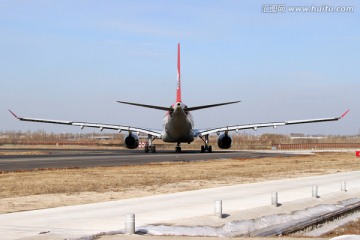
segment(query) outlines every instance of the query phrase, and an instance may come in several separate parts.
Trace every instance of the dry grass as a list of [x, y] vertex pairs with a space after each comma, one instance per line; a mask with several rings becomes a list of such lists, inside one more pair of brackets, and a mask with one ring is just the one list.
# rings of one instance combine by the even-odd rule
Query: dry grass
[[133, 166], [103, 167], [79, 169], [44, 170], [20, 172], [12, 172], [0, 174], [0, 208], [0, 212], [9, 212], [29, 209], [86, 203], [151, 195], [156, 194], [192, 190], [234, 184], [254, 182], [275, 179], [325, 174], [355, 170], [360, 170], [360, 159], [356, 158], [354, 153], [322, 153], [318, 155], [252, 159], [236, 159], [211, 161], [166, 163]]
[[331, 238], [342, 235], [347, 235], [351, 234], [360, 235], [360, 219], [359, 219], [355, 221], [352, 221], [329, 232], [321, 236], [322, 237]]

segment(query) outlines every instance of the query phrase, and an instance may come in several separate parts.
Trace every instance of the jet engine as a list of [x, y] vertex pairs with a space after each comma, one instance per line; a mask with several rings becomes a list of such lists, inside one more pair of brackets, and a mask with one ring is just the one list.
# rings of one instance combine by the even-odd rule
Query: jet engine
[[232, 141], [231, 137], [227, 134], [221, 134], [218, 138], [218, 147], [222, 149], [229, 149], [231, 146]]
[[139, 140], [137, 135], [130, 133], [129, 135], [125, 137], [124, 141], [126, 148], [130, 149], [134, 149], [138, 147], [139, 145]]

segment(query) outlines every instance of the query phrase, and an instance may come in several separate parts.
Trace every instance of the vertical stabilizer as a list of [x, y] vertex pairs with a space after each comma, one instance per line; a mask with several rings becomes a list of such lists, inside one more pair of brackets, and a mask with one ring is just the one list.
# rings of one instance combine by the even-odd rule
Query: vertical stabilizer
[[180, 43], [178, 43], [178, 51], [177, 68], [177, 91], [176, 102], [181, 102], [181, 83], [180, 66]]

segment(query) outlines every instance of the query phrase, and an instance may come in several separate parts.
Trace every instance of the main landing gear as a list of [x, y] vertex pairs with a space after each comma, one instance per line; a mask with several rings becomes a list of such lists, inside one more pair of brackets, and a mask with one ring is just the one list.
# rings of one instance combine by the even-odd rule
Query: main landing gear
[[176, 153], [180, 153], [181, 151], [180, 142], [178, 142], [176, 146], [175, 151]]
[[156, 153], [156, 148], [153, 144], [152, 146], [145, 145], [144, 149], [145, 153], [148, 153], [150, 150], [152, 153]]
[[203, 136], [206, 138], [204, 139], [203, 137], [199, 137], [204, 141], [205, 145], [201, 146], [201, 153], [208, 152], [208, 153], [212, 153], [212, 147], [213, 146], [209, 145], [209, 139], [208, 135]]
[[[208, 135], [206, 135], [202, 137], [199, 137], [204, 141], [205, 145], [201, 146], [201, 153], [208, 152], [208, 153], [212, 153], [212, 147], [213, 146], [209, 145], [209, 139]], [[181, 149], [180, 142], [177, 142], [177, 144], [175, 148], [175, 152], [177, 153], [181, 153]]]
[[206, 146], [201, 146], [201, 153], [208, 152], [208, 153], [212, 153], [212, 146], [210, 146], [204, 145]]
[[145, 146], [144, 148], [144, 152], [147, 153], [150, 151], [153, 153], [156, 153], [156, 148], [155, 144], [154, 146], [152, 142], [157, 138], [152, 136], [153, 135], [148, 135], [148, 141]]

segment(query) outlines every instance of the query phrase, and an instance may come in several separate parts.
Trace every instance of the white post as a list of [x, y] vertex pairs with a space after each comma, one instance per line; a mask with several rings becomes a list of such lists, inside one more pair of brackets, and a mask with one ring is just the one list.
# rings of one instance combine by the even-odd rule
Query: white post
[[278, 207], [278, 192], [272, 192], [271, 195], [271, 203], [273, 206]]
[[346, 182], [347, 181], [342, 181], [341, 184], [341, 191], [347, 192], [345, 191], [347, 191]]
[[135, 234], [135, 214], [131, 213], [127, 213], [129, 214], [126, 214], [125, 221], [125, 234]]
[[314, 198], [318, 198], [319, 197], [318, 194], [318, 186], [312, 186], [312, 197]]
[[220, 218], [222, 218], [222, 200], [216, 200], [214, 203], [214, 215]]

